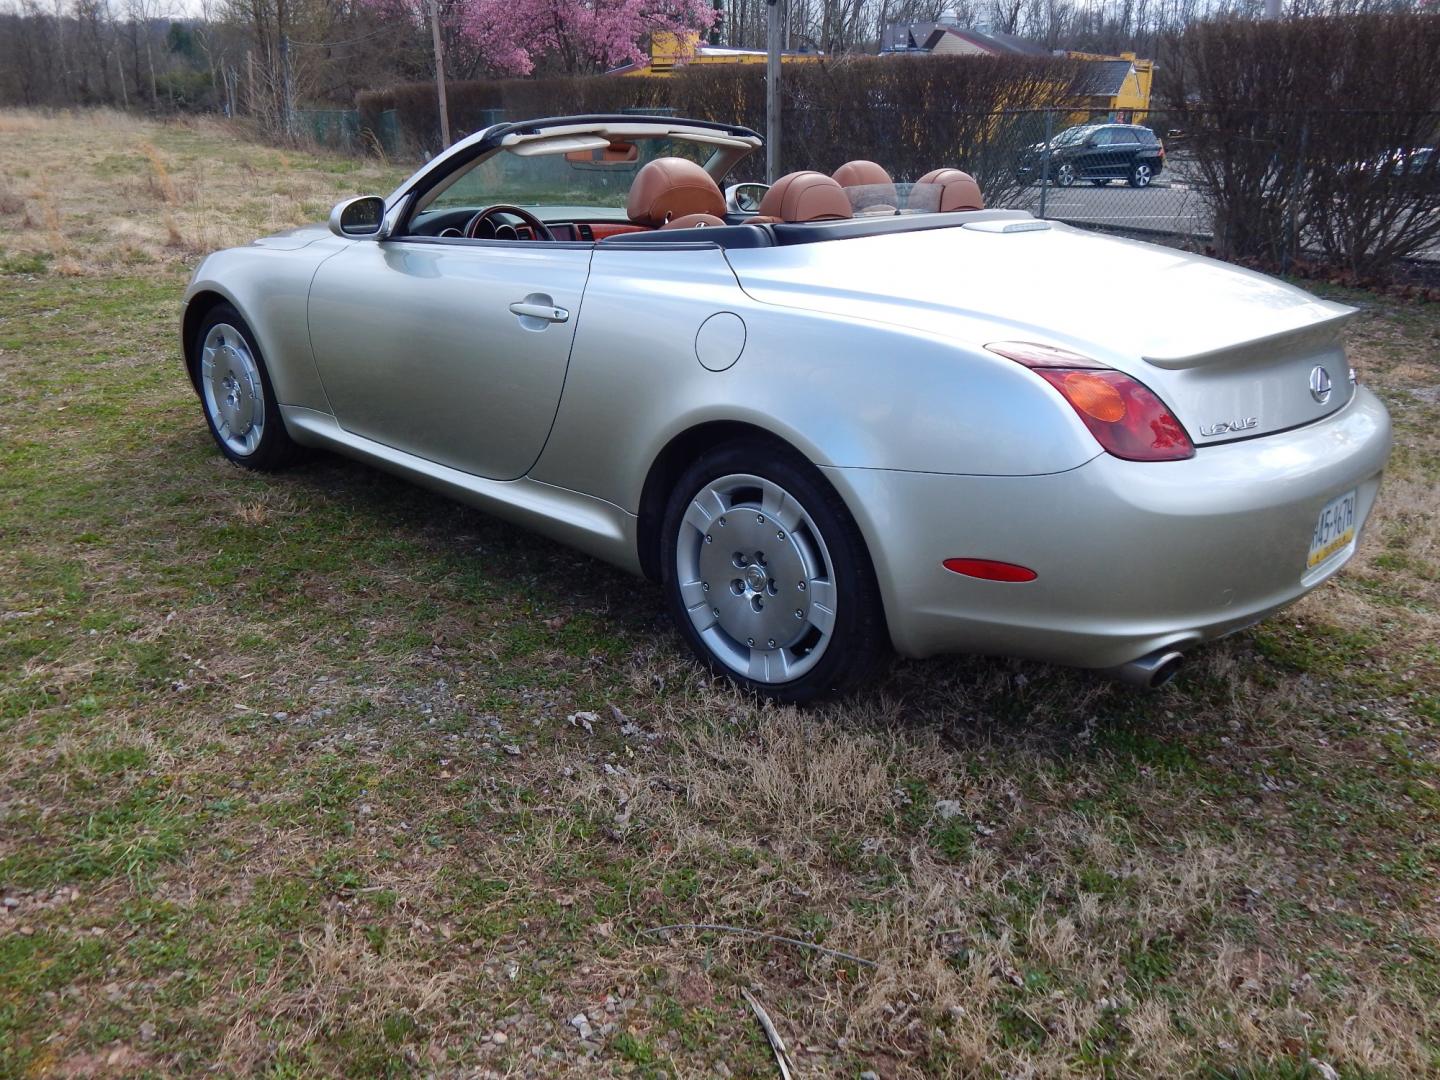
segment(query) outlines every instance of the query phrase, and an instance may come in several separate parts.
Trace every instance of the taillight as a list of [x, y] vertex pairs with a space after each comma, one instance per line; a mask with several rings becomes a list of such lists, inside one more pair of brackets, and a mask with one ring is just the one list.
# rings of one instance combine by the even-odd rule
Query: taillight
[[987, 345], [986, 349], [1025, 365], [1057, 389], [1072, 407], [1106, 452], [1121, 459], [1137, 461], [1163, 461], [1193, 458], [1194, 446], [1180, 423], [1160, 399], [1141, 382], [1089, 358], [1057, 348], [1034, 343], [1000, 342]]

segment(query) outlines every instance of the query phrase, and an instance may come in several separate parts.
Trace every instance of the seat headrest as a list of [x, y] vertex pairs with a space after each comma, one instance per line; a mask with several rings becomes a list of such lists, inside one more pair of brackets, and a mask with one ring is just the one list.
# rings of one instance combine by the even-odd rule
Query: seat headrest
[[859, 159], [845, 163], [831, 175], [843, 187], [854, 187], [880, 185], [893, 185], [893, 180], [886, 170], [878, 164], [867, 160]]
[[886, 170], [874, 162], [866, 160], [855, 160], [842, 165], [832, 176], [844, 188], [852, 206], [853, 213], [859, 217], [880, 214], [894, 214], [899, 203], [894, 182]]
[[799, 171], [781, 177], [767, 191], [760, 204], [758, 217], [777, 218], [786, 223], [808, 222], [852, 218], [850, 201], [841, 186], [832, 178], [814, 171]]
[[969, 174], [954, 168], [939, 168], [926, 174], [916, 183], [937, 185], [941, 188], [939, 208], [940, 212], [984, 209], [985, 203], [977, 182]]
[[723, 226], [727, 224], [724, 219], [715, 215], [706, 213], [695, 213], [673, 218], [659, 228], [668, 230], [672, 229], [697, 228]]
[[714, 180], [697, 163], [676, 157], [664, 157], [653, 160], [640, 169], [632, 183], [627, 202], [627, 216], [636, 224], [654, 228], [662, 226], [671, 220], [693, 214], [709, 214], [722, 218], [725, 211], [725, 199]]

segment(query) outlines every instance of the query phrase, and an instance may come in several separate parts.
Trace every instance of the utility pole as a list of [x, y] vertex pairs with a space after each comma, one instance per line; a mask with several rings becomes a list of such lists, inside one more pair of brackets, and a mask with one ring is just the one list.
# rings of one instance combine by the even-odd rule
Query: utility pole
[[782, 38], [782, 0], [767, 0], [768, 7], [767, 18], [766, 131], [766, 162], [767, 182], [773, 184], [778, 177], [781, 164], [781, 95], [780, 90]]
[[441, 150], [447, 149], [451, 143], [440, 28], [438, 0], [429, 0], [435, 63], [438, 109], [442, 143]]
[[127, 112], [129, 107], [128, 102], [128, 95], [125, 81], [124, 72], [118, 48], [115, 53], [117, 72], [119, 76], [120, 87], [122, 99], [122, 106]]
[[283, 129], [288, 136], [293, 136], [296, 130], [295, 123], [294, 82], [288, 33], [281, 33], [279, 47], [281, 66], [282, 89]]

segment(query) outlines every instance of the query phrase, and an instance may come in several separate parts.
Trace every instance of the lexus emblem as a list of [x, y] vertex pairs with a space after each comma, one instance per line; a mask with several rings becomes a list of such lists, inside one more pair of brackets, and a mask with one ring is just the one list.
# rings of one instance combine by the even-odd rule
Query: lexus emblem
[[1324, 404], [1329, 400], [1332, 392], [1332, 379], [1324, 366], [1315, 366], [1310, 373], [1309, 380], [1310, 393], [1317, 403]]

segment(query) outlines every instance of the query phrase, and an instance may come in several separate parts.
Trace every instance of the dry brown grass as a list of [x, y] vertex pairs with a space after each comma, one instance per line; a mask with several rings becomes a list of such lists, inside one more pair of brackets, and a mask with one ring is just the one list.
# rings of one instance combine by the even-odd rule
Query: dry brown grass
[[68, 276], [94, 276], [146, 266], [171, 267], [190, 264], [206, 252], [321, 219], [331, 204], [350, 194], [389, 190], [401, 173], [396, 169], [337, 157], [324, 159], [331, 167], [295, 169], [287, 151], [237, 140], [235, 127], [209, 117], [161, 127], [114, 111], [42, 113], [0, 110], [0, 172], [8, 186], [0, 191], [0, 212], [18, 213], [28, 199], [40, 214], [6, 231], [5, 242], [10, 254], [43, 257]]

